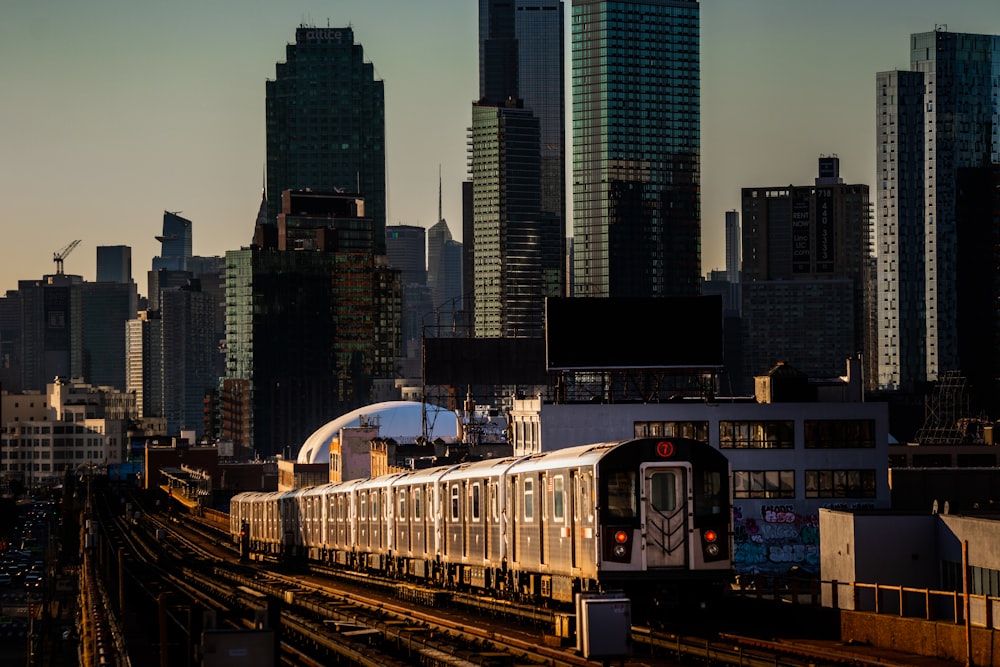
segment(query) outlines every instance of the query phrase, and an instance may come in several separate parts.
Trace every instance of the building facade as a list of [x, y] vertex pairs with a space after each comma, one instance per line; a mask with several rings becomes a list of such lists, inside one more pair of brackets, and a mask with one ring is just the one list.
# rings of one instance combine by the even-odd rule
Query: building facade
[[588, 297], [697, 296], [701, 280], [700, 177], [700, 5], [695, 0], [646, 0], [627, 4], [594, 0], [574, 0], [572, 9], [573, 99], [574, 296]]
[[23, 280], [18, 283], [21, 325], [21, 334], [18, 352], [21, 369], [21, 386], [23, 390], [42, 391], [55, 377], [82, 379], [84, 371], [83, 302], [83, 281], [81, 276], [65, 274], [46, 275], [40, 280]]
[[[285, 196], [286, 205], [299, 202], [292, 217], [290, 207], [279, 216], [279, 226], [259, 224], [254, 246], [226, 253], [227, 337], [227, 371], [221, 386], [220, 406], [232, 412], [221, 415], [222, 436], [242, 451], [248, 449], [264, 458], [278, 453], [293, 454], [314, 430], [334, 416], [368, 403], [393, 381], [400, 345], [400, 271], [389, 268], [384, 255], [373, 255], [372, 219], [364, 217], [364, 203], [354, 194], [299, 192], [295, 197]], [[320, 214], [308, 216], [310, 197]], [[291, 235], [279, 238], [281, 228]]]
[[372, 219], [376, 254], [384, 254], [386, 203], [384, 94], [382, 81], [376, 80], [373, 63], [365, 61], [362, 46], [355, 43], [353, 29], [299, 26], [294, 43], [287, 45], [285, 63], [277, 63], [275, 79], [266, 82], [266, 172], [267, 224], [273, 224], [281, 210], [281, 197], [284, 190], [348, 191], [361, 193], [366, 202], [368, 217]]
[[108, 465], [120, 463], [127, 458], [127, 421], [134, 416], [134, 401], [128, 395], [105, 388], [95, 388], [88, 384], [59, 380], [46, 386], [46, 392], [2, 393], [3, 424], [0, 433], [0, 478], [5, 486], [15, 480], [28, 488], [45, 484], [59, 483], [64, 473], [80, 470], [106, 470]]
[[888, 406], [884, 403], [862, 402], [860, 385], [855, 378], [849, 392], [850, 400], [770, 402], [731, 399], [676, 401], [658, 404], [560, 403], [531, 398], [515, 400], [509, 423], [515, 456], [593, 442], [607, 442], [638, 437], [690, 437], [709, 442], [729, 458], [733, 477], [734, 515], [734, 568], [739, 574], [786, 574], [794, 566], [809, 574], [818, 574], [820, 563], [818, 517], [820, 509], [887, 509], [891, 505], [888, 472]]
[[480, 97], [473, 107], [470, 141], [472, 235], [465, 236], [471, 277], [464, 289], [472, 288], [472, 322], [476, 337], [540, 336], [543, 329], [544, 297], [565, 295], [566, 281], [563, 259], [565, 231], [565, 187], [564, 20], [563, 2], [556, 0], [479, 1]]
[[125, 283], [132, 282], [131, 247], [122, 245], [116, 246], [100, 246], [96, 248], [97, 261], [96, 282], [112, 282]]
[[473, 249], [475, 260], [473, 271], [474, 332], [477, 337], [540, 337], [544, 331], [544, 299], [549, 296], [560, 296], [562, 288], [562, 238], [559, 234], [558, 219], [540, 210], [539, 122], [531, 111], [512, 102], [510, 106], [474, 104], [472, 129]]
[[840, 375], [843, 360], [863, 351], [863, 360], [874, 359], [874, 351], [867, 349], [870, 302], [869, 269], [872, 253], [872, 229], [868, 185], [844, 183], [840, 177], [838, 157], [819, 157], [819, 174], [813, 185], [742, 189], [742, 235], [743, 257], [740, 285], [745, 378], [762, 374], [781, 360], [810, 375], [820, 377]]
[[[989, 175], [1000, 162], [1000, 126], [995, 122], [1000, 109], [996, 80], [1000, 69], [1000, 36], [952, 33], [940, 28], [910, 36], [910, 71], [880, 71], [876, 76], [876, 152], [878, 239], [878, 385], [886, 389], [910, 389], [947, 371], [973, 371], [987, 358], [995, 364], [996, 346], [985, 359], [961, 351], [966, 330], [974, 335], [984, 324], [983, 313], [967, 312], [977, 307], [976, 300], [964, 302], [959, 287], [966, 272], [978, 269], [962, 261], [963, 252], [972, 252], [971, 244], [982, 244], [983, 237], [971, 232], [989, 227], [987, 246], [996, 250], [997, 213], [995, 196], [975, 180]], [[997, 296], [996, 272], [992, 270], [988, 286], [978, 285]], [[993, 209], [986, 219], [971, 219], [983, 205]], [[962, 320], [979, 325], [960, 328]], [[996, 318], [989, 318], [988, 326], [996, 326]]]

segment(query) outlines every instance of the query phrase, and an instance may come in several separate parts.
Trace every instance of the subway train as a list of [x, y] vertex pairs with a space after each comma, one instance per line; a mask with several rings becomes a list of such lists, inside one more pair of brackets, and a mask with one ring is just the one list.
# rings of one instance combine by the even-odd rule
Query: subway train
[[732, 573], [732, 502], [729, 461], [717, 449], [697, 440], [664, 437], [591, 444], [526, 456], [493, 459], [402, 472], [281, 492], [245, 492], [232, 497], [229, 528], [244, 557], [302, 558], [452, 589], [487, 591], [502, 598], [553, 604], [572, 603], [576, 593], [616, 591], [657, 604], [701, 603], [720, 590]]

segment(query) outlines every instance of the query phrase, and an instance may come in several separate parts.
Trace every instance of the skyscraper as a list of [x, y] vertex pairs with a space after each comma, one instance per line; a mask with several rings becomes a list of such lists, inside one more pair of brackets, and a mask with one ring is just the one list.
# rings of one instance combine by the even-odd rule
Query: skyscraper
[[480, 0], [480, 100], [474, 104], [471, 133], [471, 164], [473, 220], [471, 236], [466, 236], [467, 263], [473, 268], [472, 277], [474, 333], [480, 337], [542, 336], [545, 297], [565, 294], [566, 277], [562, 260], [565, 239], [564, 162], [563, 3], [558, 0]]
[[573, 99], [574, 295], [585, 297], [642, 297], [698, 295], [700, 283], [700, 108], [699, 3], [694, 0], [641, 0], [627, 4], [598, 0], [573, 0]]
[[[996, 319], [982, 316], [996, 311], [996, 299], [1000, 296], [995, 269], [984, 272], [985, 281], [964, 295], [958, 287], [982, 268], [963, 263], [962, 258], [980, 256], [981, 246], [996, 250], [998, 224], [994, 185], [1000, 158], [1000, 126], [995, 122], [1000, 108], [996, 83], [1000, 68], [1000, 36], [954, 33], [938, 29], [910, 36], [910, 71], [886, 71], [876, 74], [878, 262], [878, 384], [885, 389], [909, 389], [951, 371], [975, 372], [988, 367], [994, 370], [985, 380], [995, 386], [1000, 369], [996, 346], [988, 341], [998, 336]], [[980, 343], [975, 342], [986, 327], [991, 331]]]
[[108, 282], [125, 283], [132, 282], [131, 250], [129, 246], [120, 245], [116, 246], [98, 246], [96, 250], [97, 254], [97, 261], [96, 282]]
[[160, 255], [153, 258], [152, 267], [153, 271], [163, 270], [176, 271], [183, 271], [187, 269], [187, 260], [192, 257], [193, 241], [192, 221], [182, 217], [177, 213], [164, 211], [162, 229], [162, 233], [155, 239], [161, 243]]
[[725, 237], [726, 279], [733, 284], [738, 284], [741, 264], [741, 233], [739, 211], [725, 211]]
[[378, 393], [379, 387], [392, 384], [400, 347], [400, 272], [386, 266], [386, 256], [373, 254], [372, 221], [365, 216], [365, 202], [355, 194], [298, 191], [285, 193], [277, 225], [258, 225], [254, 246], [226, 253], [226, 332], [227, 370], [220, 397], [222, 436], [265, 457], [283, 452], [294, 454], [308, 436], [332, 417], [384, 398]]
[[374, 65], [365, 61], [362, 46], [355, 43], [352, 28], [321, 28], [302, 26], [296, 30], [296, 42], [286, 46], [286, 62], [276, 64], [276, 78], [266, 82], [266, 173], [267, 223], [274, 224], [281, 209], [281, 193], [286, 190], [344, 191], [360, 193], [365, 198], [367, 215], [373, 220], [376, 254], [384, 254], [386, 211], [384, 96], [382, 81], [375, 80]]

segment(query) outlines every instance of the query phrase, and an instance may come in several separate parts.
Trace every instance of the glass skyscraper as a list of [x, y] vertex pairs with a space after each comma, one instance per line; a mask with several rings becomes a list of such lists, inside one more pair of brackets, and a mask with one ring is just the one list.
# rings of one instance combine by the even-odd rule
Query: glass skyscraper
[[[941, 30], [910, 35], [910, 71], [887, 71], [876, 74], [878, 263], [878, 384], [885, 389], [907, 389], [951, 371], [976, 372], [987, 367], [998, 370], [996, 338], [999, 332], [995, 316], [996, 299], [1000, 297], [995, 269], [982, 266], [995, 264], [995, 257], [981, 250], [997, 248], [997, 167], [1000, 162], [1000, 138], [998, 84], [1000, 77], [1000, 40], [999, 36], [953, 33]], [[974, 343], [983, 330], [989, 330], [984, 343]], [[968, 280], [970, 289], [959, 289]], [[988, 381], [995, 385], [997, 372]]]
[[472, 276], [474, 334], [481, 337], [535, 337], [543, 334], [545, 297], [565, 295], [566, 276], [563, 262], [565, 237], [565, 112], [563, 74], [564, 53], [563, 3], [558, 0], [480, 0], [480, 99], [474, 106], [471, 132], [472, 234], [465, 242], [467, 273]]
[[597, 0], [572, 0], [573, 105], [574, 295], [585, 297], [649, 297], [699, 294], [700, 286], [700, 108], [699, 3], [693, 0], [642, 0], [626, 3]]
[[355, 43], [352, 28], [320, 28], [301, 26], [296, 31], [296, 43], [286, 46], [286, 62], [276, 64], [276, 78], [266, 82], [266, 176], [267, 222], [272, 225], [281, 211], [281, 193], [285, 190], [342, 191], [360, 193], [365, 199], [367, 216], [373, 219], [376, 254], [384, 254], [386, 203], [384, 97], [383, 82], [375, 79], [373, 63], [365, 62], [362, 46]]

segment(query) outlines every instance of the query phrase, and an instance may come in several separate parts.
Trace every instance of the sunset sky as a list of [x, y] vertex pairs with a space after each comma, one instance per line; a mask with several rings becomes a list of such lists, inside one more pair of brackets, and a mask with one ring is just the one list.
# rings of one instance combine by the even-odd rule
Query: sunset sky
[[[194, 220], [194, 254], [220, 255], [249, 243], [261, 194], [265, 154], [264, 89], [299, 24], [349, 26], [386, 87], [388, 223], [430, 226], [437, 220], [439, 165], [443, 175], [444, 214], [457, 238], [461, 239], [461, 183], [466, 177], [466, 133], [478, 88], [477, 3], [472, 0], [286, 2], [101, 0], [87, 2], [7, 0], [0, 25], [0, 198], [3, 202], [0, 244], [0, 293], [55, 270], [52, 255], [75, 239], [82, 241], [65, 262], [65, 271], [94, 280], [97, 245], [131, 245], [134, 276], [143, 295], [164, 209]], [[705, 0], [701, 1], [703, 274], [724, 264], [723, 212], [739, 208], [740, 187], [812, 183], [819, 154], [839, 154], [844, 181], [874, 183], [875, 75], [878, 71], [909, 68], [909, 35], [945, 25], [949, 31], [1000, 34], [1000, 1], [844, 0]], [[568, 43], [570, 2], [566, 1]]]

